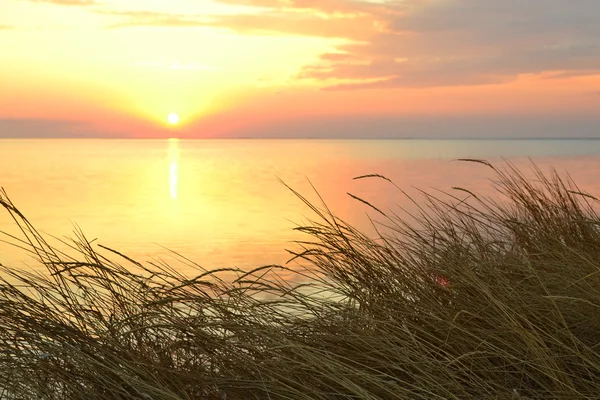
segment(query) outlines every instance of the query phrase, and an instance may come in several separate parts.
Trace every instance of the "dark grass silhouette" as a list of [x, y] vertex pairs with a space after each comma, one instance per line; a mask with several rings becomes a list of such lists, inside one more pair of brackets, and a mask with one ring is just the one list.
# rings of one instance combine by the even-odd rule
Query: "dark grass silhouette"
[[[35, 255], [47, 270], [39, 275], [2, 265], [0, 276], [0, 385], [4, 398], [33, 399], [581, 399], [598, 399], [600, 390], [600, 219], [594, 210], [597, 201], [557, 174], [544, 175], [534, 167], [535, 177], [530, 179], [510, 164], [500, 170], [480, 160], [495, 172], [496, 199], [483, 199], [460, 187], [455, 194], [426, 195], [419, 214], [402, 218], [372, 206], [382, 222], [379, 237], [370, 238], [335, 217], [324, 205], [316, 206], [297, 194], [316, 213], [315, 221], [299, 229], [309, 237], [294, 256], [307, 268], [270, 266], [246, 272], [234, 269], [206, 271], [197, 266], [198, 276], [190, 278], [163, 264], [142, 265], [111, 249], [96, 247], [80, 233], [72, 244], [73, 257], [58, 251], [33, 227], [3, 193], [0, 203], [22, 229], [22, 237], [10, 240]], [[371, 174], [360, 179], [382, 179]]]

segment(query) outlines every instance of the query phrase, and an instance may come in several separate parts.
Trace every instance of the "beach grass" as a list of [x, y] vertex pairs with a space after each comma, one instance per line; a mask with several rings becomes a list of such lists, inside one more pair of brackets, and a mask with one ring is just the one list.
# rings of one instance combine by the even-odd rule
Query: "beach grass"
[[[532, 164], [531, 171], [521, 171], [508, 162], [499, 167], [477, 160], [463, 160], [492, 171], [496, 196], [486, 199], [461, 187], [451, 193], [421, 194], [415, 205], [418, 213], [402, 214], [377, 208], [374, 200], [356, 198], [371, 209], [379, 235], [368, 236], [341, 220], [323, 204], [314, 204], [297, 194], [312, 210], [315, 220], [297, 229], [305, 233], [306, 240], [296, 244], [288, 266], [265, 266], [252, 271], [228, 269], [206, 271], [193, 263], [197, 276], [185, 276], [168, 265], [153, 263], [141, 264], [114, 250], [96, 245], [79, 232], [68, 255], [61, 252], [25, 218], [3, 192], [0, 204], [14, 219], [23, 235], [8, 239], [36, 257], [45, 270], [39, 273], [2, 266], [0, 272], [0, 399], [518, 399], [600, 399], [600, 233], [596, 199], [578, 189], [570, 179], [555, 172], [543, 173]], [[374, 174], [359, 179], [388, 179]], [[399, 187], [399, 196], [407, 196]]]

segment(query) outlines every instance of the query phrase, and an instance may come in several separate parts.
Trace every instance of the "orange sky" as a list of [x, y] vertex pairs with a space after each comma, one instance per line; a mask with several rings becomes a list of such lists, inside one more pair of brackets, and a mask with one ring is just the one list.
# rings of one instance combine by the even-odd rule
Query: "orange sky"
[[[589, 136], [600, 130], [600, 45], [599, 1], [541, 0], [399, 0], [392, 1], [319, 0], [1, 0], [0, 15], [0, 137], [77, 136], [169, 137], [308, 136], [312, 137], [441, 136], [461, 133], [488, 117], [488, 121], [513, 121], [502, 128], [512, 130], [512, 135]], [[166, 119], [170, 112], [180, 115], [180, 124], [170, 127]], [[578, 128], [573, 132], [559, 131], [570, 125]], [[540, 118], [557, 122], [540, 126]]]

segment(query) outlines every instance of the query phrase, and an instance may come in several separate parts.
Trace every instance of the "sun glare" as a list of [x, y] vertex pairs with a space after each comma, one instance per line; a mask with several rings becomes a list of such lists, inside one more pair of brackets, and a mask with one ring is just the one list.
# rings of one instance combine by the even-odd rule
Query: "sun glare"
[[168, 122], [173, 125], [177, 124], [178, 123], [180, 118], [179, 118], [178, 114], [172, 113], [168, 115]]

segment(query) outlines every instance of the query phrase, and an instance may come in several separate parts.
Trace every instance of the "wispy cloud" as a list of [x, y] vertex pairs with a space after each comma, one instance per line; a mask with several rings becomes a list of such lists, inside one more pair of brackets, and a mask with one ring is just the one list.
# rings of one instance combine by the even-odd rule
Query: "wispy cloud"
[[534, 74], [549, 71], [561, 71], [571, 74], [594, 74], [600, 72], [600, 44], [597, 40], [600, 35], [600, 2], [593, 0], [580, 0], [574, 3], [568, 0], [530, 0], [526, 2], [519, 0], [448, 0], [443, 2], [420, 0], [406, 0], [402, 2], [392, 2], [396, 12], [381, 14], [386, 29], [364, 43], [344, 45], [339, 48], [346, 58], [335, 60], [327, 53], [318, 64], [305, 67], [300, 77], [322, 80], [345, 80], [351, 83], [334, 84], [327, 89], [346, 89], [440, 86], [455, 86], [503, 83], [522, 74]]
[[[216, 15], [197, 15], [143, 11], [97, 11], [112, 18], [111, 28], [144, 26], [189, 28], [194, 27], [222, 28], [245, 34], [261, 34], [294, 35], [348, 39], [334, 51], [323, 54], [316, 64], [305, 66], [297, 77], [318, 81], [328, 90], [349, 90], [377, 88], [459, 86], [501, 84], [525, 74], [545, 74], [555, 78], [592, 75], [600, 72], [600, 19], [600, 1], [596, 0], [455, 0], [392, 0], [385, 2], [350, 0], [215, 0], [220, 3], [234, 6], [255, 7], [257, 11]], [[87, 0], [43, 0], [58, 3], [87, 4]]]
[[335, 38], [351, 38], [357, 40], [366, 39], [365, 29], [357, 30], [352, 26], [370, 24], [370, 17], [360, 14], [342, 14], [334, 17], [312, 13], [305, 13], [276, 10], [272, 10], [255, 14], [197, 15], [166, 13], [147, 11], [101, 11], [97, 12], [115, 18], [117, 21], [109, 25], [110, 28], [141, 27], [179, 27], [183, 28], [196, 27], [222, 28], [245, 34], [278, 34]]
[[94, 0], [23, 0], [36, 3], [44, 3], [65, 6], [90, 6], [103, 4], [99, 2]]
[[352, 27], [371, 23], [370, 19], [362, 15], [346, 15], [332, 18], [308, 13], [288, 13], [284, 11], [274, 11], [269, 13], [256, 14], [224, 15], [216, 17], [211, 21], [211, 26], [227, 28], [241, 33], [256, 34], [272, 33], [330, 38], [344, 38], [356, 40], [362, 40], [367, 39], [371, 30], [366, 29], [358, 30]]
[[259, 8], [268, 8], [282, 10], [313, 10], [328, 14], [346, 14], [371, 13], [389, 8], [386, 3], [393, 3], [399, 1], [385, 2], [381, 3], [357, 0], [216, 0], [220, 3], [232, 5], [236, 5], [251, 6]]
[[134, 62], [134, 66], [138, 67], [153, 68], [165, 69], [178, 70], [201, 71], [220, 71], [221, 68], [209, 65], [202, 64], [195, 62], [182, 63], [178, 62], [167, 63], [163, 62], [155, 61], [138, 61]]
[[98, 10], [97, 13], [107, 16], [116, 18], [117, 22], [111, 23], [108, 27], [116, 28], [142, 26], [173, 27], [192, 27], [205, 26], [210, 22], [206, 17], [193, 15], [166, 13], [150, 11], [112, 11]]

